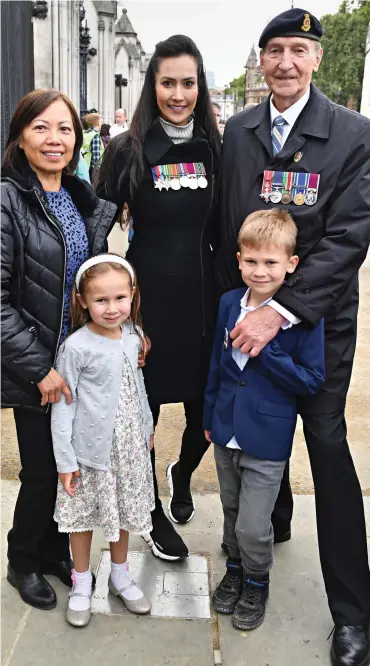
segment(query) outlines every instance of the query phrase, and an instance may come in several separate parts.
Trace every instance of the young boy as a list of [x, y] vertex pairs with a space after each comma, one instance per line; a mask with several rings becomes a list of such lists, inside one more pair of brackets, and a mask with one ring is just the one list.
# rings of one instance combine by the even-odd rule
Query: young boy
[[228, 551], [225, 576], [214, 592], [213, 603], [216, 612], [233, 614], [232, 621], [236, 629], [253, 630], [263, 622], [269, 591], [269, 572], [273, 563], [273, 533], [271, 515], [279, 490], [286, 461], [290, 457], [297, 416], [296, 396], [316, 394], [324, 379], [324, 328], [322, 320], [313, 330], [300, 323], [292, 327], [288, 322], [255, 359], [233, 347], [229, 333], [250, 311], [267, 305], [283, 283], [287, 273], [294, 273], [299, 258], [294, 254], [297, 232], [293, 219], [286, 210], [276, 209], [257, 211], [247, 217], [239, 232], [237, 257], [242, 278], [247, 287], [228, 292], [221, 298], [205, 398], [204, 425], [206, 438], [215, 444], [215, 457], [224, 517], [224, 542]]

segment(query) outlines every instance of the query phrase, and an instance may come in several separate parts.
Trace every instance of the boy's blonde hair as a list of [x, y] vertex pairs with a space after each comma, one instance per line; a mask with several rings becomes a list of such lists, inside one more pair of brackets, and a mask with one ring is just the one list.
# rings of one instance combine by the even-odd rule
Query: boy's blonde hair
[[260, 249], [262, 245], [268, 245], [283, 246], [289, 257], [293, 255], [296, 247], [297, 232], [297, 228], [291, 215], [288, 211], [278, 208], [274, 208], [269, 210], [262, 210], [256, 211], [249, 215], [244, 222], [240, 230], [238, 237], [238, 241], [239, 251], [243, 246], [255, 249]]

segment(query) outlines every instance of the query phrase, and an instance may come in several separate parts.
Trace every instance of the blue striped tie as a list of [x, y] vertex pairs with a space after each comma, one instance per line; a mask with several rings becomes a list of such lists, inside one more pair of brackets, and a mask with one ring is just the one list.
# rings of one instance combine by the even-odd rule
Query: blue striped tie
[[272, 129], [272, 142], [273, 154], [274, 156], [282, 149], [283, 128], [287, 123], [283, 117], [279, 115], [274, 119]]

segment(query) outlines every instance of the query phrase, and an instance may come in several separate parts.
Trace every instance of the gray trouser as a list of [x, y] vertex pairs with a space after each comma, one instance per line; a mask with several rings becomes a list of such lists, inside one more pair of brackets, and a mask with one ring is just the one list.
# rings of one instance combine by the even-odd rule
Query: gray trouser
[[265, 574], [271, 569], [273, 562], [273, 531], [271, 521], [271, 516], [279, 490], [286, 461], [274, 461], [258, 459], [248, 455], [242, 451], [214, 445], [215, 458], [224, 516], [224, 543], [228, 546], [229, 556], [233, 559], [241, 558], [244, 571], [249, 574], [259, 576]]

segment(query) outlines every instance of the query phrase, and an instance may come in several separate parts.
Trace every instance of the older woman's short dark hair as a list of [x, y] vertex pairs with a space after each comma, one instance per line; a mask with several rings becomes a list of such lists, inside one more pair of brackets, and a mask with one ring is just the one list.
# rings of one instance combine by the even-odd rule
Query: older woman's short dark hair
[[13, 169], [17, 171], [22, 171], [22, 163], [24, 163], [24, 153], [19, 146], [19, 142], [23, 131], [32, 121], [35, 118], [56, 101], [60, 100], [64, 102], [70, 111], [76, 138], [72, 159], [65, 169], [67, 173], [74, 173], [78, 164], [83, 138], [81, 122], [74, 106], [71, 101], [65, 94], [58, 90], [54, 89], [38, 89], [30, 92], [19, 102], [12, 118], [9, 129], [9, 134], [2, 162], [2, 169]]

